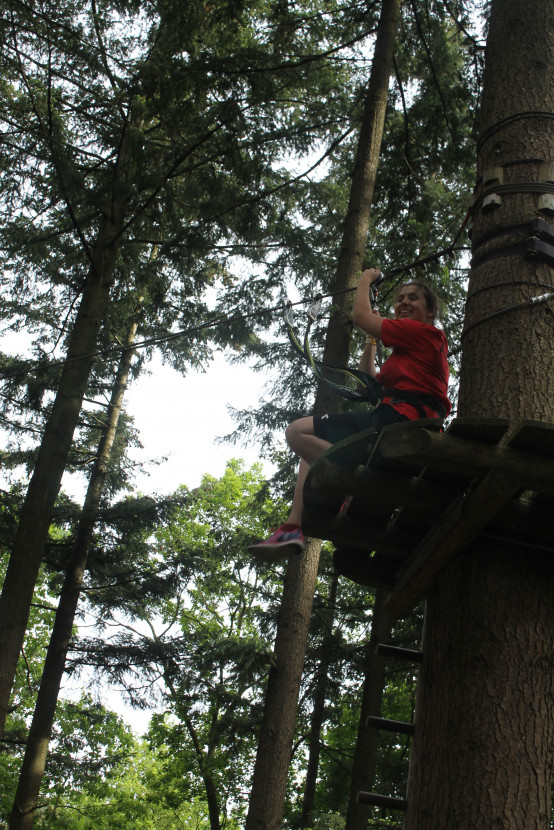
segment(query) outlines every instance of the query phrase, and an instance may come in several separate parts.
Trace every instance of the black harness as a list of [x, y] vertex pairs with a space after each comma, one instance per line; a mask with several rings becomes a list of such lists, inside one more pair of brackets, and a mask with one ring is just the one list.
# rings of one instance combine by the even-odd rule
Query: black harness
[[383, 397], [390, 397], [390, 404], [408, 403], [416, 409], [421, 419], [429, 417], [423, 407], [430, 409], [440, 418], [444, 420], [446, 417], [446, 410], [443, 404], [431, 395], [417, 391], [411, 391], [392, 388], [383, 390]]

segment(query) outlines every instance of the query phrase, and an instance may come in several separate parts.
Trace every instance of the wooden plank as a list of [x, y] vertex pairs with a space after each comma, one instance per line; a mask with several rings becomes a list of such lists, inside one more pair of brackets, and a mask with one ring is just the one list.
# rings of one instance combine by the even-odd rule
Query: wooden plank
[[[350, 478], [352, 470], [367, 460], [369, 442], [374, 436], [374, 430], [366, 430], [347, 438], [330, 447], [316, 459], [309, 469], [303, 492], [304, 503], [318, 504], [336, 512], [340, 507], [345, 496], [350, 494]], [[345, 471], [343, 476], [339, 473], [341, 468]]]
[[[316, 460], [309, 471], [304, 490], [304, 504], [337, 515], [346, 495], [354, 497], [348, 509], [349, 516], [363, 519], [363, 524], [344, 524], [344, 518], [332, 520], [327, 516], [312, 513], [303, 517], [303, 525], [306, 532], [319, 538], [328, 538], [336, 543], [354, 545], [368, 550], [368, 521], [372, 524], [371, 540], [379, 551], [395, 551], [394, 555], [398, 556], [397, 532], [387, 533], [383, 527], [399, 504], [409, 504], [409, 511], [406, 515], [406, 525], [419, 527], [419, 535], [410, 535], [410, 542], [415, 545], [426, 529], [426, 525], [442, 511], [451, 497], [452, 491], [448, 486], [431, 483], [412, 476], [396, 475], [390, 471], [376, 471], [363, 465], [347, 466], [345, 459], [345, 451], [350, 463], [361, 456], [367, 444], [368, 432], [359, 434], [331, 448]], [[347, 536], [349, 531], [361, 533], [362, 539]], [[402, 543], [401, 548], [404, 556], [406, 543]]]
[[399, 560], [386, 555], [376, 554], [349, 547], [350, 548], [338, 547], [333, 554], [333, 564], [336, 571], [341, 575], [359, 584], [371, 587], [383, 587], [389, 590], [393, 587], [396, 581], [398, 568], [400, 564]]
[[461, 480], [469, 480], [477, 476], [482, 478], [495, 460], [496, 446], [490, 449], [487, 445], [450, 436], [445, 433], [433, 433], [427, 430], [398, 431], [395, 425], [382, 431], [381, 439], [374, 449], [369, 460], [370, 467], [376, 466], [380, 469], [394, 464], [406, 470], [425, 467], [441, 470]]
[[378, 656], [389, 657], [395, 659], [407, 660], [408, 662], [421, 663], [423, 659], [423, 654], [421, 651], [399, 647], [389, 644], [376, 644], [375, 652]]
[[399, 734], [404, 734], [413, 736], [415, 732], [415, 724], [401, 721], [374, 716], [368, 716], [366, 720], [366, 728], [370, 728], [392, 732]]
[[[426, 465], [420, 451], [419, 457], [413, 458], [415, 446], [420, 446], [425, 439], [419, 437], [428, 435], [426, 430], [416, 428], [406, 429], [403, 423], [385, 427], [371, 453], [367, 463], [371, 468], [379, 470], [385, 469], [406, 476], [419, 476]], [[391, 444], [400, 448], [396, 453], [386, 453], [387, 449]], [[412, 454], [408, 455], [404, 448], [412, 448]]]
[[510, 426], [511, 422], [507, 419], [481, 418], [456, 418], [451, 422], [446, 431], [447, 434], [473, 441], [477, 441], [490, 444], [496, 444], [503, 438]]
[[374, 438], [374, 429], [368, 429], [350, 436], [343, 440], [333, 445], [318, 457], [312, 466], [312, 468], [318, 464], [319, 460], [327, 458], [342, 466], [349, 467], [349, 468], [365, 462], [368, 452], [368, 448]]
[[349, 469], [336, 465], [329, 459], [322, 459], [321, 463], [315, 464], [311, 480], [312, 488], [336, 489], [364, 500], [376, 499], [382, 505], [390, 504], [394, 506], [407, 502], [417, 508], [425, 509], [438, 503], [446, 506], [449, 495], [453, 495], [455, 488], [450, 488], [412, 476], [403, 475], [397, 472], [385, 470], [378, 471], [362, 465]]
[[[425, 593], [445, 563], [481, 533], [550, 551], [554, 545], [550, 524], [551, 506], [544, 507], [544, 500], [554, 505], [554, 426], [543, 422], [523, 421], [508, 432], [509, 421], [496, 419], [456, 419], [446, 433], [424, 428], [421, 422], [403, 422], [385, 428], [372, 451], [367, 466], [361, 462], [366, 454], [371, 432], [360, 433], [330, 448], [310, 468], [304, 493], [303, 526], [306, 534], [333, 541], [338, 547], [377, 553], [404, 563], [387, 604], [391, 613], [397, 616], [407, 614]], [[523, 490], [534, 492], [532, 507], [513, 497]], [[353, 497], [347, 510], [338, 513], [346, 495]], [[434, 481], [433, 476], [444, 477], [445, 481]]]
[[506, 503], [521, 487], [520, 479], [516, 474], [505, 471], [492, 470], [485, 477], [465, 499], [461, 498], [450, 506], [447, 515], [441, 517], [440, 524], [431, 530], [418, 546], [401, 571], [394, 589], [386, 602], [389, 613], [397, 618], [407, 615], [427, 591], [443, 566], [450, 558], [462, 550], [479, 534]]
[[[366, 463], [369, 454], [368, 449], [372, 449], [375, 438], [375, 433], [373, 429], [368, 429], [355, 434], [333, 445], [318, 457], [311, 467], [311, 471], [316, 469], [321, 460], [327, 459], [343, 467], [351, 468]], [[415, 427], [433, 429], [438, 430], [443, 422], [439, 419], [423, 419], [415, 421], [405, 421], [392, 426], [399, 426], [409, 430]]]
[[414, 464], [426, 465], [431, 468], [455, 470], [461, 476], [483, 477], [488, 471], [494, 468], [499, 471], [512, 472], [521, 479], [521, 489], [535, 490], [542, 493], [554, 494], [554, 465], [551, 458], [542, 456], [537, 453], [520, 452], [508, 447], [472, 442], [443, 433], [434, 433], [427, 430], [415, 430], [410, 434], [388, 432], [388, 428], [382, 432], [381, 439], [370, 459], [370, 464], [378, 450], [381, 464], [399, 458], [407, 459]]
[[529, 420], [524, 420], [515, 427], [514, 431], [508, 438], [507, 445], [516, 450], [523, 452], [531, 452], [546, 455], [554, 456], [554, 424], [548, 422]]
[[302, 516], [302, 526], [305, 534], [312, 537], [330, 540], [338, 546], [347, 547], [354, 547], [370, 552], [376, 550], [394, 558], [404, 560], [413, 549], [420, 539], [422, 534], [417, 535], [395, 529], [389, 530], [385, 524], [379, 524], [377, 520], [369, 523], [363, 518], [355, 517], [351, 518], [347, 516], [337, 521], [336, 515], [309, 505], [305, 505]]
[[384, 470], [377, 471], [371, 468], [360, 465], [354, 469], [343, 468], [326, 458], [318, 462], [311, 471], [310, 484], [304, 491], [304, 503], [326, 508], [338, 512], [347, 494], [353, 498], [347, 510], [350, 515], [365, 515], [390, 516], [399, 505], [404, 505], [406, 511], [404, 524], [413, 525], [424, 525], [433, 520], [447, 505], [456, 492], [455, 488], [445, 483], [433, 482]]
[[407, 800], [395, 797], [362, 791], [358, 791], [356, 798], [357, 802], [375, 806], [388, 808], [405, 812], [407, 809]]

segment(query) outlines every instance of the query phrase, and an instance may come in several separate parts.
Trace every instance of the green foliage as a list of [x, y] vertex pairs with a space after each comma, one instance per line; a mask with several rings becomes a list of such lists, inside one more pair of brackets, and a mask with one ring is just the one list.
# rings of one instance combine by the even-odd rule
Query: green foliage
[[[145, 706], [149, 701], [140, 691], [148, 679], [156, 680], [158, 714], [152, 718], [147, 740], [161, 763], [159, 788], [164, 791], [167, 809], [176, 810], [187, 801], [215, 803], [215, 810], [227, 821], [244, 810], [244, 782], [249, 776], [272, 644], [279, 591], [279, 574], [268, 566], [256, 567], [245, 553], [248, 542], [265, 534], [268, 526], [282, 518], [282, 509], [260, 493], [263, 483], [260, 467], [245, 470], [241, 462], [230, 461], [221, 480], [205, 475], [199, 488], [191, 492], [182, 487], [159, 515], [156, 527], [133, 528], [133, 519], [119, 526], [123, 534], [115, 544], [125, 550], [134, 533], [148, 552], [154, 570], [150, 590], [136, 572], [132, 585], [119, 573], [125, 589], [98, 596], [88, 591], [89, 600], [102, 602], [104, 624], [116, 624], [124, 613], [128, 619], [125, 630], [103, 642], [98, 639], [74, 643], [72, 659], [93, 664], [125, 685], [135, 703]], [[114, 578], [108, 565], [103, 578]]]
[[[285, 343], [270, 314], [250, 317], [282, 295], [284, 282], [292, 281], [302, 297], [332, 285], [379, 3], [297, 0], [286, 4], [265, 0], [101, 0], [86, 7], [72, 0], [41, 0], [32, 7], [9, 1], [0, 23], [0, 320], [4, 329], [31, 336], [32, 365], [28, 358], [4, 354], [2, 416], [14, 439], [3, 462], [16, 468], [33, 464], [41, 428], [47, 420], [92, 254], [103, 223], [122, 216], [110, 303], [99, 339], [71, 468], [86, 468], [96, 444], [119, 348], [132, 320], [139, 319], [140, 338], [149, 341], [137, 356], [132, 376], [138, 376], [154, 348], [183, 372], [206, 365], [214, 348], [230, 347], [238, 360], [254, 358], [259, 369], [278, 368], [278, 378], [257, 412], [241, 413], [239, 429], [262, 440], [262, 452], [274, 452], [271, 430], [310, 410], [314, 381]], [[98, 615], [98, 637], [72, 642], [69, 671], [78, 671], [84, 664], [124, 684], [132, 700], [143, 707], [156, 703], [162, 711], [152, 719], [146, 743], [137, 743], [115, 716], [88, 695], [77, 703], [62, 702], [45, 785], [46, 807], [36, 825], [83, 828], [209, 827], [208, 804], [232, 827], [241, 826], [273, 640], [282, 571], [249, 561], [245, 546], [278, 524], [285, 511], [280, 499], [271, 497], [259, 470], [231, 463], [221, 480], [205, 477], [198, 490], [183, 489], [163, 503], [147, 496], [112, 502], [115, 492], [131, 482], [124, 451], [137, 438], [129, 421], [122, 423], [85, 585], [89, 611]], [[445, 247], [457, 236], [474, 176], [474, 113], [482, 68], [480, 45], [470, 35], [472, 3], [437, 1], [404, 3], [367, 254], [387, 270]], [[318, 671], [326, 656], [328, 682], [314, 828], [340, 828], [356, 732], [363, 651], [371, 619], [367, 592], [342, 584], [330, 626], [330, 575], [327, 566], [321, 571], [299, 713], [288, 816], [291, 825], [302, 804], [298, 783], [303, 778]], [[12, 741], [0, 763], [6, 816], [52, 613], [36, 608], [19, 670], [8, 740]], [[460, 251], [452, 261], [431, 265], [428, 275], [447, 303], [445, 329], [455, 343], [463, 297]], [[406, 745], [385, 738], [379, 774], [384, 790], [401, 793]], [[390, 676], [385, 697], [385, 714], [407, 720], [413, 705], [413, 677]], [[60, 500], [58, 529], [45, 559], [55, 573], [62, 566], [75, 508]], [[283, 468], [271, 496], [290, 488], [291, 455], [280, 456]], [[45, 576], [37, 590], [37, 604], [50, 604]], [[111, 626], [124, 620], [126, 628], [108, 637]], [[314, 332], [314, 348], [322, 341], [323, 324]], [[314, 167], [314, 172], [296, 180], [295, 171]]]
[[[125, 827], [131, 830], [157, 830], [161, 827], [173, 830], [209, 828], [209, 822], [205, 805], [199, 800], [188, 798], [184, 800], [172, 799], [172, 791], [179, 788], [179, 771], [173, 769], [171, 759], [152, 752], [144, 742], [135, 741], [126, 763], [112, 770], [101, 780], [73, 793], [66, 792], [58, 802], [37, 817], [37, 827], [48, 827], [54, 825], [61, 830], [110, 830], [115, 827]], [[232, 830], [238, 830], [237, 825], [230, 821], [227, 826]]]

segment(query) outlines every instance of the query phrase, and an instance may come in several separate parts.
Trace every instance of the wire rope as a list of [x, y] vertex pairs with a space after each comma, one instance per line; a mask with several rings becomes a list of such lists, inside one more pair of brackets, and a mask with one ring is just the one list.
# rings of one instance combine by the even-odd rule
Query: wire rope
[[[231, 316], [225, 316], [179, 331], [140, 340], [131, 346], [114, 346], [74, 357], [68, 357], [46, 364], [39, 362], [19, 370], [3, 375], [0, 368], [0, 380], [8, 380], [36, 372], [59, 368], [71, 363], [81, 360], [92, 360], [98, 357], [103, 357], [113, 354], [119, 354], [129, 350], [136, 350], [161, 343], [168, 343], [178, 339], [197, 334], [205, 330], [267, 315], [283, 309], [283, 301], [275, 305], [264, 309]], [[446, 247], [425, 257], [421, 257], [405, 265], [394, 268], [387, 272], [385, 279], [387, 282], [397, 276], [408, 274], [417, 269], [424, 269], [430, 264], [448, 256], [452, 256], [457, 252], [466, 249], [462, 247], [457, 249], [456, 244], [469, 218], [468, 213], [453, 243]], [[356, 288], [351, 287], [320, 295], [323, 300], [354, 292]], [[313, 296], [290, 304], [299, 305], [313, 303]], [[383, 295], [382, 299], [386, 299], [394, 290], [398, 283], [394, 283]]]

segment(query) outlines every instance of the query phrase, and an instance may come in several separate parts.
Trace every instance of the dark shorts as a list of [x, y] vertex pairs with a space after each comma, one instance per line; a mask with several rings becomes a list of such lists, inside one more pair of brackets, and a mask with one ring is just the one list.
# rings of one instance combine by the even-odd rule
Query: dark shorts
[[385, 426], [402, 421], [410, 420], [405, 416], [400, 414], [393, 407], [386, 404], [381, 404], [373, 410], [364, 410], [347, 413], [336, 413], [313, 416], [314, 426], [314, 435], [334, 444], [356, 433], [372, 428], [374, 428], [376, 437]]

